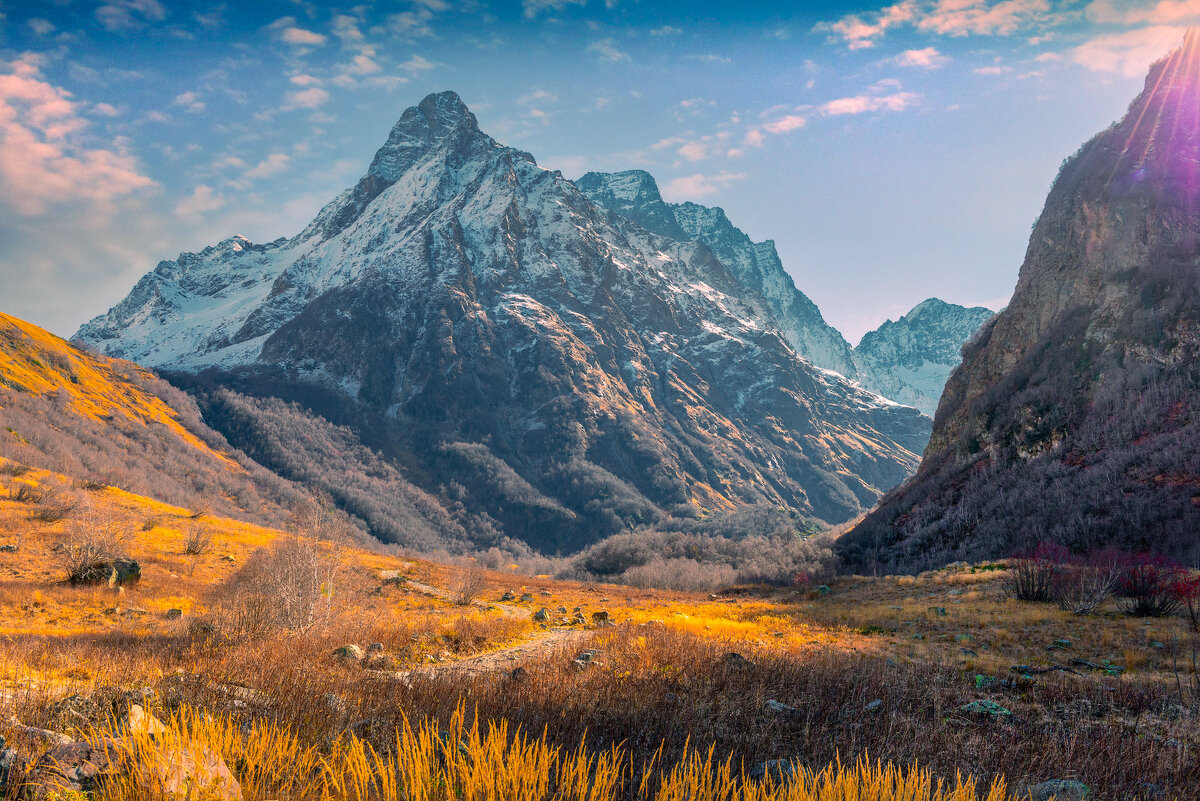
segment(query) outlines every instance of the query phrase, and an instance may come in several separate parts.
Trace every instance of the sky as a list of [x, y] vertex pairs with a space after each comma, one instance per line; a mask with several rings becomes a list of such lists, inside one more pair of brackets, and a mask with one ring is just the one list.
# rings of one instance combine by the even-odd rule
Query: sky
[[1014, 287], [1030, 231], [1062, 160], [1121, 115], [1142, 87], [1147, 65], [1179, 44], [1188, 24], [1200, 24], [1200, 0], [902, 0], [896, 3], [601, 0], [386, 0], [339, 5], [293, 0], [221, 3], [210, 0], [0, 0], [0, 309], [69, 337], [81, 323], [117, 303], [156, 262], [241, 234], [260, 242], [297, 233], [322, 205], [359, 178], [399, 115], [430, 92], [452, 89], [462, 96], [486, 133], [574, 179], [589, 170], [645, 169], [655, 175], [666, 199], [720, 206], [753, 240], [774, 239], [787, 271], [850, 341], [929, 297], [999, 309]]

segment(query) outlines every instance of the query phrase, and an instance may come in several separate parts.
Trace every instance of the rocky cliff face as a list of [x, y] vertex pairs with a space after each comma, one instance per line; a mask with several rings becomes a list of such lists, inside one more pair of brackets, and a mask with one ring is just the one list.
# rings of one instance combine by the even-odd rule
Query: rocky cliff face
[[[475, 118], [454, 93], [441, 93], [405, 112], [361, 181], [329, 204], [297, 237], [262, 245], [238, 238], [157, 266], [118, 307], [81, 328], [77, 338], [109, 353], [192, 376], [176, 377], [206, 397], [222, 398], [221, 391], [285, 399], [352, 431], [361, 444], [429, 492], [460, 521], [469, 518], [483, 545], [502, 534], [548, 552], [569, 551], [635, 523], [668, 515], [767, 502], [830, 521], [851, 517], [911, 471], [927, 434], [927, 419], [800, 359], [771, 314], [771, 292], [749, 250], [721, 250], [687, 233], [721, 223], [701, 213], [639, 222], [606, 212], [558, 173], [540, 169], [530, 155], [502, 146], [478, 130]], [[251, 440], [265, 425], [250, 420], [266, 403], [225, 401], [213, 404], [239, 410], [225, 428]], [[361, 497], [356, 513], [372, 522]], [[253, 454], [255, 442], [236, 442]]]
[[1104, 542], [1195, 557], [1200, 525], [1200, 319], [1200, 38], [1193, 33], [1182, 48], [1152, 68], [1143, 91], [1122, 121], [1095, 137], [1064, 165], [1033, 232], [1012, 302], [965, 348], [963, 362], [946, 386], [918, 476], [890, 496], [843, 542], [846, 553], [861, 565], [920, 567], [944, 559], [1000, 556], [1047, 537], [1081, 549]]
[[864, 336], [852, 354], [857, 370], [856, 377], [864, 387], [897, 402], [915, 407], [933, 417], [949, 375], [961, 361], [961, 348], [994, 312], [982, 307], [967, 308], [933, 298], [922, 302], [897, 321], [889, 321]]
[[690, 203], [670, 204], [663, 201], [654, 178], [646, 171], [632, 170], [618, 173], [587, 173], [576, 182], [580, 190], [596, 204], [659, 235], [679, 240], [703, 243], [734, 275], [740, 283], [749, 290], [748, 295], [760, 304], [760, 315], [774, 319], [776, 326], [798, 354], [820, 367], [855, 379], [857, 370], [849, 344], [839, 332], [825, 321], [816, 305], [798, 289], [784, 269], [772, 240], [756, 243], [731, 223], [723, 210]]

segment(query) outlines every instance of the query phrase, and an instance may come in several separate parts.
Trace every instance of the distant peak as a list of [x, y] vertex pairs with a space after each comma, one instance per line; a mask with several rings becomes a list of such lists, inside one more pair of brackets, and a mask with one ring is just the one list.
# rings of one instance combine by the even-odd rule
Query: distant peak
[[428, 95], [416, 106], [408, 108], [393, 127], [386, 143], [377, 151], [368, 174], [393, 182], [422, 153], [463, 131], [478, 132], [478, 122], [457, 93], [449, 90]]
[[635, 169], [609, 173], [595, 172], [588, 172], [575, 183], [585, 192], [595, 192], [602, 189], [614, 199], [642, 204], [649, 202], [662, 202], [661, 194], [655, 178], [647, 171]]

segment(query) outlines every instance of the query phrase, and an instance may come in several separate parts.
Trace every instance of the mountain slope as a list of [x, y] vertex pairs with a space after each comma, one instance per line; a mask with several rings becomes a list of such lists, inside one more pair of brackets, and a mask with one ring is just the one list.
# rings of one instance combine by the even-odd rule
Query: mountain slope
[[853, 351], [857, 379], [864, 387], [899, 403], [916, 407], [932, 418], [950, 374], [961, 361], [961, 348], [994, 312], [982, 307], [967, 308], [933, 298], [920, 303], [897, 321], [888, 321], [865, 335]]
[[[548, 552], [572, 550], [641, 521], [767, 502], [827, 520], [844, 520], [865, 508], [915, 466], [929, 423], [914, 410], [895, 405], [801, 359], [762, 312], [768, 301], [702, 242], [673, 239], [601, 210], [560, 174], [538, 168], [531, 155], [502, 146], [484, 134], [456, 94], [431, 95], [400, 118], [363, 179], [332, 202], [296, 237], [259, 246], [240, 237], [157, 266], [114, 310], [84, 326], [76, 336], [110, 353], [186, 374], [173, 379], [196, 388], [203, 404], [221, 391], [285, 400], [352, 431], [360, 442], [473, 526], [484, 543], [503, 533]], [[214, 414], [211, 419], [239, 446], [254, 452], [252, 426], [228, 427]]]
[[1200, 271], [1200, 37], [1192, 32], [1182, 48], [1152, 67], [1144, 89], [1121, 121], [1091, 140], [1062, 168], [1034, 230], [1012, 301], [970, 343], [941, 400], [932, 437], [916, 478], [883, 500], [878, 510], [843, 540], [843, 549], [858, 565], [913, 568], [948, 559], [1000, 556], [1048, 537], [1080, 550], [1107, 542], [1133, 549], [1164, 551], [1189, 560], [1200, 554]]
[[702, 241], [762, 305], [761, 314], [773, 317], [776, 325], [797, 353], [819, 367], [853, 378], [856, 370], [850, 347], [840, 332], [825, 322], [817, 306], [799, 290], [784, 269], [772, 240], [756, 243], [731, 223], [723, 210], [692, 203], [669, 204], [663, 201], [655, 179], [645, 171], [632, 170], [614, 173], [587, 173], [576, 182], [581, 192], [598, 205], [639, 225], [651, 232], [681, 241]]
[[303, 494], [236, 452], [217, 434], [202, 423], [193, 400], [137, 365], [87, 353], [31, 324], [0, 313], [0, 455], [27, 465], [59, 470], [77, 480], [101, 482], [195, 508], [206, 508], [250, 520], [279, 522], [287, 518], [285, 507], [300, 500]]

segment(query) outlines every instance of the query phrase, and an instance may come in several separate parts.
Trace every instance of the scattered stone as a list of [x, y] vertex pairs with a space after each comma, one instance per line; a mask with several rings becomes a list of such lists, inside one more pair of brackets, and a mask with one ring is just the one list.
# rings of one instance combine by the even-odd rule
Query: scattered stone
[[546, 608], [543, 607], [533, 614], [532, 618], [534, 622], [545, 623], [549, 621], [550, 616]]
[[366, 651], [366, 655], [369, 656], [376, 653], [381, 653], [385, 651], [384, 645], [380, 642], [375, 642], [368, 645]]
[[866, 712], [875, 712], [881, 709], [883, 705], [882, 699], [874, 699], [865, 705], [864, 710]]
[[582, 615], [583, 611], [581, 607], [577, 606], [572, 609], [572, 613], [578, 615]]
[[182, 618], [183, 614], [183, 610], [179, 608], [173, 608], [168, 610], [166, 614], [166, 618], [170, 620]]
[[520, 683], [526, 681], [529, 677], [528, 671], [523, 667], [516, 667], [507, 674], [507, 679], [514, 682]]
[[960, 648], [960, 655], [970, 657], [977, 657], [978, 653], [973, 650], [964, 648]]
[[1012, 712], [994, 701], [987, 699], [981, 699], [960, 706], [961, 711], [996, 719], [1012, 716]]
[[814, 589], [818, 594], [822, 596], [829, 595], [832, 591], [831, 586], [823, 584], [818, 586]]
[[528, 603], [534, 601], [534, 596], [530, 593], [525, 593], [520, 596], [519, 602], [524, 603]]
[[231, 563], [236, 562], [236, 558], [230, 554], [226, 554], [221, 557], [221, 561], [227, 562]]
[[1022, 798], [1028, 797], [1029, 801], [1048, 801], [1053, 798], [1057, 801], [1079, 801], [1093, 797], [1090, 788], [1086, 785], [1076, 780], [1049, 780], [1027, 787], [1021, 794]]
[[500, 600], [501, 602], [514, 600], [516, 596], [512, 590], [506, 590], [501, 597]]
[[18, 550], [18, 546], [11, 544], [6, 544], [4, 545], [0, 545], [0, 553], [16, 553]]
[[960, 596], [965, 594], [965, 590], [961, 589], [954, 589], [949, 591], [948, 596]]
[[32, 766], [26, 778], [26, 788], [35, 799], [72, 794], [95, 793], [106, 776], [116, 776], [120, 749], [117, 740], [105, 739], [96, 744], [70, 742], [53, 747], [40, 756]]
[[932, 606], [927, 608], [927, 613], [931, 615], [939, 617], [943, 617], [947, 616], [947, 612], [945, 607]]
[[9, 729], [53, 747], [66, 746], [75, 742], [71, 737], [52, 731], [23, 725], [14, 717], [10, 716], [6, 722]]
[[990, 688], [994, 686], [998, 683], [998, 679], [992, 676], [977, 674], [975, 677], [975, 688], [981, 690]]
[[560, 606], [555, 610], [557, 614], [564, 615], [568, 612], [565, 606]]
[[544, 597], [549, 597], [553, 594], [550, 591], [546, 590], [542, 590], [541, 592], [540, 590], [540, 595]]
[[592, 613], [591, 618], [593, 624], [599, 627], [614, 625], [607, 610], [600, 610]]
[[764, 710], [777, 714], [787, 715], [798, 714], [799, 710], [796, 708], [768, 698], [764, 703]]
[[164, 724], [148, 712], [140, 704], [130, 704], [123, 726], [125, 732], [134, 735], [147, 735], [153, 739], [157, 740], [164, 737], [168, 731]]
[[354, 644], [349, 644], [338, 648], [333, 651], [333, 656], [340, 661], [361, 661], [364, 655], [362, 649], [358, 646]]

